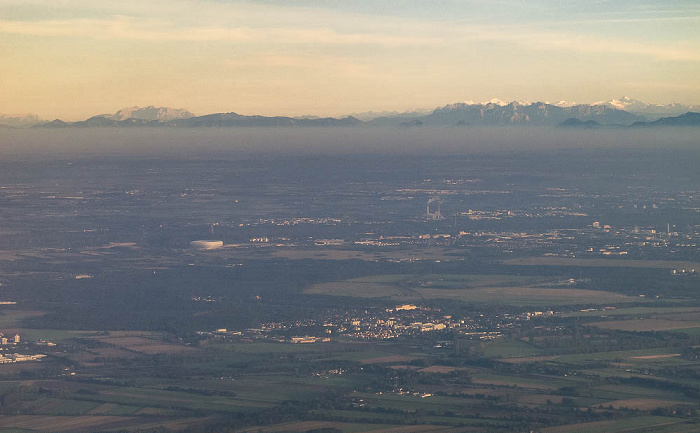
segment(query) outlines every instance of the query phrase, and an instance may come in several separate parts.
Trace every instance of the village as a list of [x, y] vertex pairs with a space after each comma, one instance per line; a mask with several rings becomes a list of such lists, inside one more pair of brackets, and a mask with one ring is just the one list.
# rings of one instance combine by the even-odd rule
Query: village
[[402, 304], [392, 308], [372, 308], [343, 311], [327, 311], [315, 318], [285, 322], [272, 322], [262, 323], [259, 327], [242, 330], [231, 330], [224, 328], [208, 331], [197, 331], [198, 336], [215, 339], [238, 341], [266, 341], [296, 344], [329, 342], [333, 339], [339, 339], [376, 341], [408, 337], [431, 335], [438, 340], [444, 340], [440, 346], [447, 346], [451, 344], [450, 338], [455, 335], [462, 339], [473, 340], [493, 340], [511, 332], [523, 321], [528, 321], [534, 318], [554, 316], [554, 311], [532, 311], [515, 314], [489, 314], [477, 313], [471, 316], [458, 318], [450, 315], [443, 315], [440, 308], [411, 304]]

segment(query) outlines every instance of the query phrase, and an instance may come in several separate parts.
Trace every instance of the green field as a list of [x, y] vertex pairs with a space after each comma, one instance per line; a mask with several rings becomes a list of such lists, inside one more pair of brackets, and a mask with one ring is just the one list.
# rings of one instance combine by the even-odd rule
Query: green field
[[700, 336], [700, 327], [694, 327], [692, 328], [687, 328], [675, 329], [674, 332], [679, 332], [693, 337], [697, 337]]
[[328, 349], [337, 349], [337, 345], [331, 348], [325, 347], [321, 343], [313, 344], [293, 344], [273, 342], [255, 342], [253, 343], [213, 343], [208, 345], [207, 348], [213, 350], [229, 351], [237, 353], [257, 356], [267, 354], [303, 354], [326, 353]]
[[359, 297], [357, 298], [382, 298], [402, 302], [436, 299], [442, 299], [484, 304], [529, 306], [586, 304], [613, 304], [629, 302], [639, 302], [639, 298], [604, 291], [580, 289], [566, 286], [559, 279], [524, 276], [500, 275], [385, 275], [374, 277], [366, 277], [312, 285], [305, 290], [304, 294]]
[[16, 306], [0, 306], [0, 328], [4, 329], [11, 328], [21, 327], [24, 321], [29, 318], [43, 315], [45, 313], [41, 311], [17, 309]]
[[304, 433], [308, 431], [313, 431], [325, 428], [327, 429], [332, 428], [340, 431], [343, 433], [366, 433], [370, 432], [383, 433], [397, 433], [400, 431], [403, 433], [465, 433], [465, 429], [457, 429], [447, 426], [418, 424], [414, 425], [377, 424], [367, 423], [352, 423], [332, 421], [300, 421], [296, 422], [290, 422], [267, 426], [256, 426], [239, 430], [235, 433]]
[[32, 430], [17, 428], [0, 428], [0, 433], [36, 433], [36, 430]]
[[648, 417], [633, 417], [608, 421], [602, 421], [567, 425], [542, 429], [542, 433], [599, 433], [603, 432], [607, 433], [652, 432], [658, 432], [660, 428], [675, 426], [683, 422], [676, 418], [646, 416]]
[[503, 375], [488, 373], [478, 373], [471, 376], [473, 382], [482, 385], [489, 385], [510, 387], [527, 388], [539, 390], [554, 390], [562, 387], [580, 383], [582, 379], [570, 378], [536, 377]]
[[542, 355], [545, 351], [538, 347], [520, 340], [506, 341], [508, 340], [499, 340], [491, 342], [485, 343], [482, 348], [484, 356], [491, 358], [501, 357], [506, 358], [526, 357]]
[[678, 351], [671, 348], [659, 348], [657, 349], [629, 350], [621, 351], [614, 351], [577, 354], [563, 355], [556, 357], [556, 362], [565, 363], [577, 363], [593, 361], [610, 361], [621, 360], [625, 362], [643, 362], [652, 360], [656, 361], [671, 360]]
[[587, 259], [556, 257], [532, 257], [528, 258], [519, 258], [504, 260], [503, 263], [508, 265], [529, 266], [562, 266], [585, 267], [618, 267], [641, 268], [674, 269], [693, 269], [700, 268], [700, 263], [695, 262], [683, 261], [647, 260], [604, 259]]
[[622, 400], [642, 398], [663, 399], [674, 401], [684, 399], [684, 395], [680, 392], [676, 390], [671, 390], [620, 384], [614, 385], [604, 385], [591, 388], [584, 392], [588, 395], [604, 399], [613, 400]]
[[611, 317], [625, 315], [635, 316], [662, 315], [682, 314], [685, 313], [700, 312], [700, 307], [677, 307], [623, 307], [612, 310], [581, 311], [563, 314], [560, 317]]
[[664, 331], [689, 330], [689, 329], [700, 328], [700, 319], [695, 321], [679, 320], [673, 320], [670, 315], [660, 316], [669, 318], [652, 317], [641, 319], [634, 319], [615, 321], [609, 321], [595, 322], [588, 324], [591, 326], [596, 326], [603, 329], [612, 329], [626, 331], [646, 332], [653, 331], [659, 332]]
[[41, 339], [56, 342], [62, 341], [74, 338], [87, 337], [91, 337], [97, 335], [97, 332], [91, 331], [56, 330], [52, 329], [40, 329], [16, 328], [12, 331], [19, 333], [23, 340], [39, 340]]

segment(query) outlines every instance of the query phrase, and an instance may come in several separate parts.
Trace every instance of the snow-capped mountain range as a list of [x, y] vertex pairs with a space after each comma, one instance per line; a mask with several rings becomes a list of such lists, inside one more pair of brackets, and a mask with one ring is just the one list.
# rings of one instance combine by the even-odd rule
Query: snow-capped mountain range
[[592, 105], [601, 105], [626, 111], [636, 114], [644, 116], [651, 120], [666, 116], [679, 115], [688, 112], [696, 112], [700, 111], [700, 105], [687, 105], [675, 103], [667, 104], [650, 104], [627, 97], [623, 97], [619, 99], [614, 99], [607, 101], [601, 101], [593, 103]]
[[654, 121], [661, 118], [676, 116], [690, 112], [700, 112], [700, 105], [668, 104], [651, 104], [625, 97], [588, 104], [582, 104], [566, 101], [551, 102], [505, 101], [495, 98], [482, 102], [467, 101], [445, 105], [432, 110], [422, 109], [413, 109], [402, 112], [372, 112], [356, 113], [343, 119], [309, 117], [305, 118], [250, 116], [245, 116], [234, 113], [216, 113], [203, 116], [196, 116], [188, 110], [165, 107], [126, 107], [112, 114], [101, 114], [80, 122], [46, 121], [33, 114], [8, 116], [0, 114], [0, 128], [27, 128], [36, 126], [59, 127], [155, 126], [197, 126], [201, 124], [217, 126], [278, 126], [283, 125], [304, 126], [332, 125], [345, 126], [365, 123], [372, 126], [418, 126], [422, 125], [449, 126], [479, 125], [488, 126], [520, 125], [541, 126], [553, 126], [568, 119], [597, 122], [603, 125], [630, 125], [636, 122]]
[[[669, 116], [675, 116], [689, 112], [696, 112], [700, 111], [700, 105], [688, 105], [676, 103], [666, 104], [652, 104], [633, 99], [624, 95], [622, 98], [595, 102], [590, 104], [578, 103], [564, 100], [555, 102], [544, 101], [545, 104], [563, 108], [568, 108], [576, 106], [603, 106], [619, 110], [646, 117], [649, 120], [655, 120], [662, 117]], [[461, 104], [464, 105], [489, 106], [489, 105], [504, 106], [510, 105], [514, 102], [521, 106], [528, 106], [534, 104], [529, 101], [515, 101], [507, 102], [494, 97], [493, 99], [479, 103], [470, 100], [455, 104], [450, 104], [442, 108], [453, 108]]]
[[[588, 104], [562, 100], [555, 102], [546, 101], [542, 102], [533, 102], [521, 100], [515, 101], [506, 101], [496, 98], [481, 102], [470, 100], [446, 105], [435, 110], [443, 110], [465, 109], [469, 107], [479, 107], [487, 109], [492, 109], [511, 106], [523, 108], [534, 106], [551, 106], [570, 110], [574, 107], [589, 107], [584, 110], [589, 110], [593, 107], [604, 107], [615, 110], [623, 111], [653, 121], [663, 117], [676, 116], [689, 112], [700, 112], [700, 105], [688, 105], [676, 103], [668, 104], [653, 104], [640, 101], [625, 96], [618, 99], [613, 99], [605, 101], [600, 101]], [[407, 118], [409, 113], [379, 113], [367, 112], [352, 114], [364, 121], [371, 121], [375, 119]], [[417, 118], [419, 113], [424, 113], [431, 110], [412, 110]], [[386, 120], [378, 122], [387, 122]]]
[[[117, 122], [126, 121], [133, 121], [154, 122], [163, 123], [175, 120], [186, 119], [196, 116], [193, 113], [185, 109], [180, 109], [165, 107], [159, 107], [151, 106], [145, 107], [134, 106], [122, 108], [113, 114], [103, 114], [92, 117], [105, 119]], [[0, 114], [0, 126], [19, 128], [28, 128], [48, 122], [35, 114], [11, 115], [4, 115]]]
[[[590, 105], [586, 104], [576, 105], [563, 104], [557, 105], [541, 102], [513, 101], [508, 103], [495, 99], [482, 103], [465, 102], [447, 105], [436, 109], [429, 115], [417, 118], [423, 125], [438, 126], [503, 126], [516, 125], [539, 126], [554, 126], [570, 118], [574, 118], [586, 121], [591, 120], [604, 125], [630, 125], [636, 122], [644, 122], [646, 118], [632, 113], [603, 105]], [[380, 119], [376, 119], [372, 122], [376, 123]]]
[[184, 119], [194, 117], [194, 114], [185, 109], [178, 109], [166, 107], [155, 107], [153, 106], [143, 107], [134, 106], [121, 109], [112, 115], [103, 115], [101, 116], [112, 120], [121, 121], [129, 119], [145, 120], [152, 121], [165, 122], [178, 119]]

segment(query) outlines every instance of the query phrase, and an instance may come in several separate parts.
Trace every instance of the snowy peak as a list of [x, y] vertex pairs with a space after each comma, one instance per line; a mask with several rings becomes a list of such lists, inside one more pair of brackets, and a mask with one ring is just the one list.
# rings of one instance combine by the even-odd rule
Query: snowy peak
[[441, 108], [443, 110], [449, 110], [460, 109], [468, 107], [478, 107], [486, 109], [492, 109], [501, 107], [526, 108], [535, 105], [541, 109], [545, 109], [546, 105], [564, 109], [571, 109], [575, 107], [590, 107], [586, 109], [591, 109], [594, 107], [625, 111], [638, 116], [642, 116], [650, 120], [654, 120], [662, 117], [675, 116], [688, 112], [700, 112], [700, 105], [687, 105], [675, 103], [669, 104], [653, 104], [647, 103], [625, 96], [618, 98], [605, 101], [600, 101], [589, 104], [584, 104], [562, 100], [557, 102], [540, 102], [534, 103], [527, 101], [514, 101], [508, 102], [495, 98], [479, 103], [470, 100], [453, 104], [449, 104]]
[[412, 118], [428, 114], [433, 110], [427, 109], [417, 109], [409, 108], [403, 112], [393, 111], [375, 111], [355, 112], [348, 115], [356, 118], [364, 122], [373, 120], [379, 118]]
[[510, 104], [497, 98], [492, 98], [491, 100], [483, 102], [481, 105], [487, 105], [491, 104], [501, 106], [506, 106]]
[[455, 109], [467, 107], [505, 107], [513, 104], [520, 105], [529, 105], [532, 103], [525, 101], [514, 101], [508, 102], [501, 100], [497, 98], [493, 98], [489, 100], [479, 103], [472, 100], [450, 104], [443, 107], [443, 109]]
[[675, 103], [667, 104], [653, 104], [647, 103], [624, 96], [618, 99], [613, 99], [606, 101], [601, 101], [593, 103], [594, 106], [604, 106], [645, 116], [651, 119], [674, 115], [678, 115], [692, 111], [700, 111], [700, 106], [696, 105], [687, 105]]
[[4, 115], [0, 114], [0, 125], [12, 127], [17, 128], [27, 128], [45, 122], [35, 114], [9, 115]]
[[480, 104], [471, 104], [463, 103], [451, 104], [434, 110], [432, 114], [419, 119], [426, 125], [439, 126], [463, 125], [486, 126], [524, 125], [535, 126], [554, 126], [570, 118], [575, 118], [585, 122], [593, 121], [603, 125], [629, 125], [635, 122], [646, 121], [646, 118], [623, 110], [603, 105], [595, 106], [587, 104], [575, 104], [564, 102], [555, 105], [542, 102], [514, 101], [508, 103], [498, 100], [493, 100]]
[[117, 121], [122, 121], [130, 119], [165, 122], [173, 120], [190, 118], [195, 116], [194, 114], [185, 109], [177, 109], [166, 107], [157, 107], [153, 106], [143, 107], [134, 106], [121, 109], [112, 115], [106, 115], [102, 117]]
[[575, 102], [570, 102], [562, 100], [555, 103], [553, 103], [545, 102], [545, 104], [553, 105], [555, 106], [564, 108], [571, 107], [578, 105], [581, 105]]
[[626, 110], [630, 107], [646, 107], [653, 106], [652, 104], [648, 104], [628, 97], [624, 96], [618, 99], [612, 99], [608, 101], [599, 101], [590, 105], [601, 105], [622, 110]]
[[475, 103], [471, 101], [466, 102], [467, 105], [492, 105], [504, 107], [506, 106], [516, 104], [514, 105], [527, 106], [532, 105], [532, 102], [524, 100], [517, 100], [508, 102], [501, 100], [497, 98], [493, 98], [488, 101], [483, 102], [480, 104]]

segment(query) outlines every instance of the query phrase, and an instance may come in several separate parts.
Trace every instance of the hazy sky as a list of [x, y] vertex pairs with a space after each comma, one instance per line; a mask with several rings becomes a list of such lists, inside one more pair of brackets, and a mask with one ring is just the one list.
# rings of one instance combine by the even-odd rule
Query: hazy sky
[[76, 120], [134, 105], [154, 105], [188, 109], [198, 114], [233, 111], [243, 114], [339, 115], [357, 111], [429, 108], [466, 100], [484, 101], [489, 99], [593, 102], [625, 95], [648, 102], [700, 104], [700, 3], [696, 0], [585, 0], [288, 0], [284, 1], [190, 0], [0, 0], [0, 114], [35, 113], [46, 119]]

